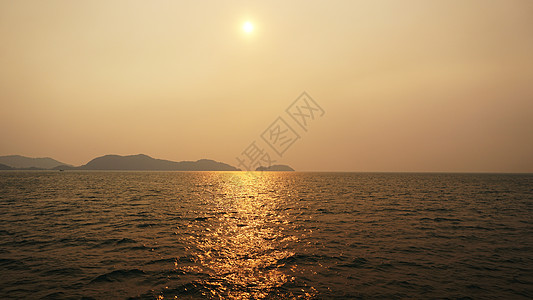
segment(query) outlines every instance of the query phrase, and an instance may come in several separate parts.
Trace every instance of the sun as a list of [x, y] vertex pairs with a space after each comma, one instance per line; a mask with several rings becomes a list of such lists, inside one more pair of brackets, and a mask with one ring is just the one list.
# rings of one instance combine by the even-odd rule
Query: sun
[[243, 24], [242, 29], [247, 33], [251, 33], [254, 29], [254, 27], [252, 23], [248, 21], [247, 21]]

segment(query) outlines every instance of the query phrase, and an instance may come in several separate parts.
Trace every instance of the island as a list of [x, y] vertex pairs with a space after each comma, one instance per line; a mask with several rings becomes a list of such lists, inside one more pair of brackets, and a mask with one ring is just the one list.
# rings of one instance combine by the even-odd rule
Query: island
[[295, 171], [293, 168], [287, 165], [272, 165], [268, 167], [261, 166], [257, 168], [256, 167], [256, 171]]

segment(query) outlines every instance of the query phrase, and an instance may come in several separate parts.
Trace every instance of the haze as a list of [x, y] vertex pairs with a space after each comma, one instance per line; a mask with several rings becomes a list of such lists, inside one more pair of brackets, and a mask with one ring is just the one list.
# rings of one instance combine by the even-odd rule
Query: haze
[[[533, 172], [533, 1], [528, 1], [190, 1], [5, 1], [0, 3], [0, 155], [17, 154], [35, 157], [49, 156], [64, 162], [79, 165], [103, 154], [147, 154], [154, 157], [179, 161], [209, 158], [235, 165], [235, 158], [271, 124], [305, 90], [326, 111], [278, 161], [304, 171]], [[245, 33], [242, 29], [245, 21], [253, 23], [253, 32]]]

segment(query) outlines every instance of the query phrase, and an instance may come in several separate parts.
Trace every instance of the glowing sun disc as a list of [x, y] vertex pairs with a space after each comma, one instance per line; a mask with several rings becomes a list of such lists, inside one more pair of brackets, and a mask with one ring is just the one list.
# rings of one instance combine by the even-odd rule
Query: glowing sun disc
[[244, 23], [242, 29], [243, 27], [243, 30], [247, 33], [251, 33], [254, 29], [254, 27], [252, 23], [248, 21]]

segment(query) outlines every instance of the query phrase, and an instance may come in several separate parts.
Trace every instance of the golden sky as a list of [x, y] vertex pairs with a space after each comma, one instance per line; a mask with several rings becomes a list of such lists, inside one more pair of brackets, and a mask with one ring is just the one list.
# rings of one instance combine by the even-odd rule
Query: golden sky
[[[325, 114], [311, 123], [307, 131], [297, 131], [302, 136], [276, 161], [291, 165], [297, 170], [336, 171], [410, 171], [533, 172], [533, 0], [360, 1], [0, 1], [0, 155], [17, 154], [38, 157], [49, 156], [64, 162], [79, 165], [103, 154], [147, 154], [153, 157], [174, 160], [193, 160], [209, 158], [236, 165], [235, 158], [269, 126], [279, 116], [287, 118], [285, 110], [304, 90], [324, 109]], [[253, 31], [247, 34], [242, 27], [247, 20], [254, 26]]]

